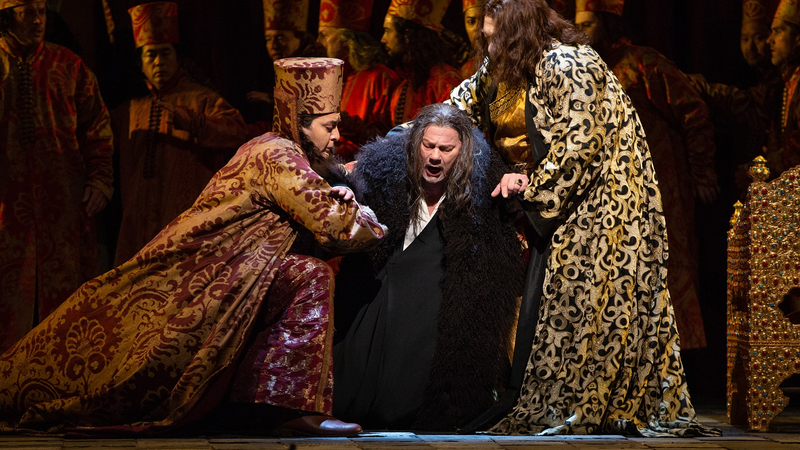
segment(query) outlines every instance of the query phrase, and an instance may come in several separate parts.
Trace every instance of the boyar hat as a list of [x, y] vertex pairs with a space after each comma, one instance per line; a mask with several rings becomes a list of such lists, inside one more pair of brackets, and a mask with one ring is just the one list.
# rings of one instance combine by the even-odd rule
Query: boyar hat
[[0, 0], [0, 10], [21, 6], [38, 3], [45, 3], [45, 0]]
[[607, 12], [622, 16], [623, 14], [624, 0], [576, 0], [576, 12]]
[[769, 25], [771, 22], [776, 6], [776, 0], [743, 0], [742, 9], [742, 22], [745, 23], [751, 22]]
[[145, 45], [162, 44], [174, 44], [179, 42], [178, 27], [178, 5], [174, 2], [151, 2], [132, 7], [128, 11], [131, 17], [136, 49]]
[[441, 32], [441, 23], [451, 0], [392, 0], [389, 7], [387, 14], [396, 16], [416, 23], [437, 32]]
[[345, 28], [355, 31], [368, 32], [370, 24], [370, 17], [374, 0], [321, 0], [320, 6], [319, 23], [319, 27], [326, 27]]
[[781, 0], [775, 13], [774, 18], [786, 21], [800, 26], [800, 0]]
[[307, 25], [309, 10], [309, 0], [262, 0], [264, 16], [264, 30], [279, 30], [303, 32], [307, 32]]
[[275, 104], [273, 126], [273, 132], [300, 143], [299, 126], [299, 116], [339, 113], [342, 93], [344, 61], [334, 58], [315, 58], [293, 57], [278, 60], [274, 62], [276, 81], [274, 93]]
[[485, 4], [487, 0], [462, 0], [462, 11], [464, 12], [471, 8], [476, 7], [482, 8]]

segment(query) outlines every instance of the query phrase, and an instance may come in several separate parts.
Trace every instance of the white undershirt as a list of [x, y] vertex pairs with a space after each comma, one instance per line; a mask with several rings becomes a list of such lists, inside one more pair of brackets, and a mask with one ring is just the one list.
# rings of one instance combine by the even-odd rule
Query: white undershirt
[[423, 196], [419, 204], [418, 221], [414, 224], [410, 224], [406, 232], [404, 241], [403, 250], [407, 248], [425, 228], [432, 218], [437, 212], [445, 196], [443, 195], [439, 200], [431, 213], [429, 215], [429, 206]]

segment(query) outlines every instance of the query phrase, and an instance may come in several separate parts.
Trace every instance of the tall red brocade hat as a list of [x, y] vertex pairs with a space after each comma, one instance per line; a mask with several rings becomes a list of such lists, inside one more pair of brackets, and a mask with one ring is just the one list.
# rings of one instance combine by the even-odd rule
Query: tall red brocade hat
[[40, 3], [45, 3], [45, 0], [0, 0], [0, 10], [31, 4]]
[[45, 3], [45, 0], [0, 0], [0, 10], [31, 4], [40, 3]]
[[171, 2], [151, 2], [132, 7], [128, 11], [131, 17], [136, 49], [145, 45], [162, 44], [174, 44], [179, 42], [178, 29], [178, 7], [177, 3]]
[[307, 25], [309, 10], [309, 0], [263, 0], [264, 24], [264, 30], [279, 30], [303, 32], [307, 32]]
[[774, 0], [743, 0], [742, 9], [743, 14], [742, 21], [744, 23], [753, 22], [767, 25], [771, 24], [773, 14], [776, 8], [777, 2]]
[[319, 19], [319, 27], [326, 27], [345, 28], [355, 31], [368, 32], [370, 24], [370, 17], [374, 0], [321, 0]]
[[800, 26], [800, 0], [781, 0], [778, 6], [774, 16], [775, 19], [780, 19]]
[[437, 32], [441, 32], [441, 23], [451, 0], [392, 0], [387, 13], [416, 23]]
[[476, 7], [482, 8], [485, 4], [487, 0], [462, 0], [462, 12], [464, 12], [471, 8]]
[[624, 5], [624, 0], [576, 0], [576, 12], [606, 12], [616, 14], [622, 16]]
[[273, 124], [273, 132], [299, 142], [299, 116], [314, 114], [327, 114], [339, 112], [342, 93], [344, 61], [334, 58], [317, 58], [293, 57], [278, 60], [274, 62], [276, 81], [274, 96], [275, 102]]

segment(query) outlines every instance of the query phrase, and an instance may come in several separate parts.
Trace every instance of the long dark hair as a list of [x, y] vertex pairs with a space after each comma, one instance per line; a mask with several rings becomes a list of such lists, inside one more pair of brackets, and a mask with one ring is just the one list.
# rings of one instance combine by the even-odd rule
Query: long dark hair
[[410, 223], [415, 224], [419, 217], [418, 212], [423, 193], [422, 191], [424, 163], [420, 157], [420, 150], [425, 130], [430, 126], [436, 126], [450, 128], [456, 131], [461, 143], [461, 148], [454, 164], [446, 180], [445, 195], [445, 200], [440, 210], [441, 216], [446, 218], [448, 214], [471, 206], [471, 176], [474, 157], [473, 153], [474, 149], [472, 134], [472, 123], [469, 117], [464, 112], [449, 104], [436, 103], [423, 107], [414, 120], [406, 148], [407, 158], [407, 171], [410, 181], [408, 197], [408, 203], [410, 207]]
[[488, 43], [482, 32], [478, 38], [478, 45], [480, 61], [489, 56], [489, 69], [495, 82], [503, 82], [512, 87], [522, 87], [534, 76], [536, 67], [545, 53], [552, 47], [554, 40], [569, 45], [585, 44], [589, 42], [588, 37], [573, 24], [562, 17], [555, 11], [550, 8], [546, 0], [489, 0], [485, 5], [484, 16], [492, 18], [495, 29], [491, 39], [494, 50], [492, 55], [488, 55]]
[[[797, 46], [793, 49], [792, 49], [786, 60], [783, 64], [784, 67], [790, 67], [800, 65], [800, 46]], [[791, 22], [785, 21], [784, 22], [790, 29], [794, 39], [793, 40], [800, 36], [800, 25]]]
[[14, 8], [8, 8], [0, 10], [0, 37], [8, 35], [8, 33], [14, 25], [14, 21], [15, 15]]

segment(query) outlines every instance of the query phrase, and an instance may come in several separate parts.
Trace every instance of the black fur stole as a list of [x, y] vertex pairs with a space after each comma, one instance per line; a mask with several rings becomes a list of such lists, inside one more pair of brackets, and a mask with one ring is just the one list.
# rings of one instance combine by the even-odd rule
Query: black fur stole
[[[501, 197], [493, 198], [489, 195], [506, 170], [499, 156], [491, 151], [482, 134], [474, 128], [475, 161], [473, 165], [471, 198], [473, 205], [472, 211], [448, 211], [446, 216], [440, 216], [445, 240], [443, 297], [438, 319], [438, 332], [430, 378], [423, 403], [414, 429], [452, 431], [468, 423], [491, 405], [506, 385], [510, 368], [509, 351], [514, 338], [510, 335], [516, 321], [518, 299], [522, 292], [525, 272], [521, 248], [512, 218], [505, 214], [505, 202]], [[372, 142], [362, 148], [352, 180], [359, 201], [373, 208], [379, 220], [388, 226], [389, 233], [377, 249], [370, 254], [376, 274], [385, 264], [394, 250], [403, 239], [409, 222], [408, 178], [406, 174], [406, 146], [408, 131]], [[446, 200], [439, 208], [447, 208]]]

